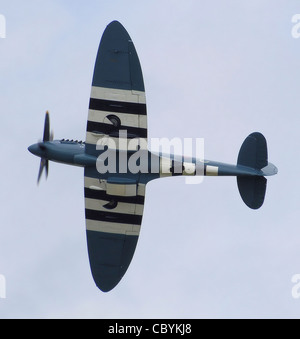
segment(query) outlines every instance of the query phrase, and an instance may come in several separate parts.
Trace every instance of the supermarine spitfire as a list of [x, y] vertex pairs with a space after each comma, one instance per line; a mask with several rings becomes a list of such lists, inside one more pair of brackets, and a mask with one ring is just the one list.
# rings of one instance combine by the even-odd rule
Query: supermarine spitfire
[[[86, 228], [88, 251], [91, 269], [94, 280], [99, 289], [105, 292], [112, 290], [120, 281], [127, 270], [135, 251], [141, 227], [145, 197], [145, 189], [148, 182], [157, 178], [176, 175], [195, 175], [199, 174], [209, 176], [236, 176], [239, 192], [246, 205], [254, 210], [260, 208], [264, 200], [267, 181], [265, 177], [276, 174], [278, 169], [268, 161], [267, 146], [264, 136], [257, 132], [250, 134], [242, 145], [236, 165], [229, 165], [213, 161], [205, 161], [194, 158], [187, 162], [185, 158], [179, 159], [173, 155], [155, 154], [147, 149], [147, 115], [145, 89], [140, 63], [133, 42], [124, 27], [118, 21], [113, 21], [107, 27], [102, 37], [97, 55], [92, 83], [85, 142], [70, 140], [54, 140], [50, 131], [49, 116], [46, 112], [43, 141], [28, 147], [29, 151], [41, 159], [38, 182], [44, 169], [48, 176], [49, 161], [84, 167], [84, 185]], [[113, 152], [118, 155], [114, 172], [99, 173], [99, 156], [110, 149], [112, 144]], [[138, 150], [143, 156], [139, 159], [146, 159], [145, 169], [133, 172], [128, 170], [127, 164], [130, 156]], [[158, 171], [150, 171], [153, 163], [157, 164]]]

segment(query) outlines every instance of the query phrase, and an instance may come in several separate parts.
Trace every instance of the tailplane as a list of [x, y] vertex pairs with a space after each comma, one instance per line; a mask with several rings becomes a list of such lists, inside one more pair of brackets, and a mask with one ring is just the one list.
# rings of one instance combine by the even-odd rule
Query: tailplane
[[259, 209], [263, 204], [265, 196], [267, 184], [267, 180], [265, 177], [255, 176], [245, 177], [239, 176], [241, 177], [237, 177], [237, 182], [239, 191], [242, 198], [244, 202], [249, 208], [254, 209]]
[[256, 132], [249, 135], [245, 140], [241, 147], [238, 157], [237, 165], [249, 167], [258, 171], [258, 175], [250, 176], [238, 176], [237, 179], [238, 188], [241, 196], [244, 202], [250, 209], [259, 209], [263, 204], [265, 196], [267, 184], [267, 180], [263, 175], [272, 175], [277, 173], [277, 168], [273, 165], [268, 163], [268, 158], [267, 143], [265, 137], [260, 133]]

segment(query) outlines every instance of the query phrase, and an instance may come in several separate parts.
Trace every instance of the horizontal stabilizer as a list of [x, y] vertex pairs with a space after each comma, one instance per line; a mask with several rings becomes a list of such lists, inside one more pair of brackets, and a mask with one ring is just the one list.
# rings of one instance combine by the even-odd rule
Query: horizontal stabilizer
[[237, 164], [249, 167], [256, 169], [262, 169], [268, 165], [268, 160], [267, 143], [265, 137], [261, 133], [255, 132], [247, 137], [241, 147], [239, 154]]
[[267, 179], [262, 176], [238, 176], [237, 179], [238, 188], [242, 199], [247, 206], [252, 209], [259, 209], [263, 204], [265, 196], [267, 184]]
[[246, 138], [241, 147], [238, 157], [237, 164], [241, 166], [246, 166], [253, 169], [258, 170], [266, 169], [266, 174], [262, 170], [262, 174], [251, 176], [237, 176], [237, 182], [239, 191], [243, 201], [250, 209], [259, 209], [263, 204], [266, 192], [267, 180], [263, 175], [269, 175], [275, 171], [276, 167], [271, 164], [268, 167], [268, 158], [267, 143], [265, 137], [260, 133], [254, 132]]

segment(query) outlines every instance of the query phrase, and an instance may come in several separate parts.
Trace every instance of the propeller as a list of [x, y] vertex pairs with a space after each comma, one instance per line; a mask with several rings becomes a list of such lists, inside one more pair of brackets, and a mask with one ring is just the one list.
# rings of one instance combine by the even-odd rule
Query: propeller
[[42, 157], [40, 164], [39, 172], [38, 177], [37, 183], [39, 184], [44, 168], [45, 168], [46, 175], [46, 179], [48, 177], [49, 161], [47, 159], [43, 158]]
[[[49, 113], [47, 110], [45, 117], [44, 129], [43, 138], [43, 142], [41, 142], [40, 141], [39, 146], [43, 151], [43, 147], [45, 149], [44, 143], [53, 140], [53, 132], [50, 133], [50, 124]], [[48, 177], [49, 167], [49, 160], [45, 158], [41, 158], [40, 166], [39, 170], [37, 183], [39, 184], [42, 174], [45, 168], [46, 179]]]

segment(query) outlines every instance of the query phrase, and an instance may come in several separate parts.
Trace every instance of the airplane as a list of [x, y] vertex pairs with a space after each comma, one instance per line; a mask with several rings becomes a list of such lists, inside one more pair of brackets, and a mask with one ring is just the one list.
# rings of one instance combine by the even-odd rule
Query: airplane
[[[88, 253], [92, 276], [97, 287], [104, 292], [109, 292], [117, 286], [125, 274], [134, 255], [140, 233], [143, 215], [146, 184], [152, 180], [168, 176], [182, 175], [227, 176], [236, 176], [239, 192], [244, 203], [251, 209], [259, 209], [264, 201], [267, 183], [266, 177], [277, 174], [278, 170], [273, 164], [269, 163], [266, 139], [260, 132], [251, 133], [245, 140], [241, 147], [236, 164], [232, 165], [214, 161], [209, 161], [192, 158], [188, 161], [184, 158], [178, 159], [175, 155], [150, 152], [147, 146], [147, 112], [144, 82], [140, 62], [133, 42], [125, 28], [117, 21], [113, 21], [106, 27], [99, 46], [94, 69], [88, 114], [85, 142], [76, 140], [53, 140], [53, 135], [50, 131], [50, 121], [48, 111], [45, 117], [43, 140], [30, 146], [28, 150], [33, 154], [41, 158], [38, 176], [38, 184], [44, 171], [48, 177], [49, 161], [84, 167], [84, 187], [86, 230]], [[114, 171], [99, 171], [99, 164], [104, 166], [105, 162], [100, 156], [109, 151], [113, 154], [118, 154]], [[138, 152], [142, 155], [140, 159], [146, 162], [146, 170], [128, 171], [128, 159]], [[153, 163], [157, 164], [158, 171], [150, 171]], [[202, 166], [203, 171], [197, 172], [198, 166]]]

